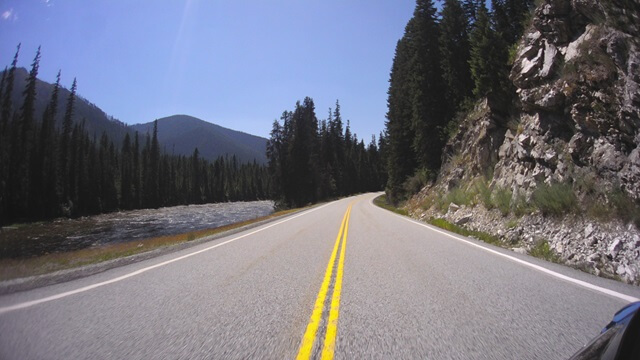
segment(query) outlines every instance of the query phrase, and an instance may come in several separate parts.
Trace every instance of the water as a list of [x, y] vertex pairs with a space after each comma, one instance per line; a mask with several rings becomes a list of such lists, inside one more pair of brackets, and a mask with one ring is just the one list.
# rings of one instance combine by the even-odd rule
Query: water
[[69, 251], [102, 246], [108, 244], [127, 242], [165, 235], [172, 235], [217, 227], [253, 219], [273, 213], [273, 201], [255, 201], [253, 202], [240, 202], [182, 206], [128, 211], [85, 217], [77, 219], [60, 219], [49, 222], [33, 224], [0, 231], [0, 259], [33, 257], [50, 253]]

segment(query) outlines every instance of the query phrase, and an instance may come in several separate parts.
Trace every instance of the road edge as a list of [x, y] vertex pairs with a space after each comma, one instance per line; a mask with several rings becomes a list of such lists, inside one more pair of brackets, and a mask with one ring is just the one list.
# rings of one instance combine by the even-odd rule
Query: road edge
[[[566, 265], [553, 263], [546, 260], [528, 255], [524, 255], [518, 254], [506, 248], [490, 244], [480, 240], [464, 236], [415, 219], [408, 215], [400, 214], [380, 206], [374, 203], [374, 197], [370, 202], [371, 205], [383, 211], [386, 211], [404, 220], [431, 230], [459, 241], [514, 262], [540, 272], [546, 273], [547, 275], [584, 288], [627, 302], [631, 302], [640, 301], [640, 296], [636, 295], [632, 295], [611, 289], [605, 286], [597, 285], [586, 280], [582, 280], [575, 276], [568, 275], [547, 267], [552, 264], [565, 268], [580, 272], [584, 275], [589, 275], [601, 280], [615, 282], [621, 287], [634, 287], [634, 286], [610, 279], [599, 277], [594, 275]], [[538, 260], [542, 264], [537, 264], [529, 260], [529, 258]]]
[[213, 241], [245, 231], [262, 226], [269, 223], [286, 218], [317, 207], [324, 204], [315, 204], [310, 207], [301, 208], [295, 211], [268, 219], [259, 221], [215, 234], [189, 241], [161, 247], [145, 252], [78, 267], [56, 271], [50, 273], [14, 279], [2, 281], [0, 281], [0, 295], [6, 295], [70, 281], [100, 273], [115, 268], [139, 262], [183, 250]]

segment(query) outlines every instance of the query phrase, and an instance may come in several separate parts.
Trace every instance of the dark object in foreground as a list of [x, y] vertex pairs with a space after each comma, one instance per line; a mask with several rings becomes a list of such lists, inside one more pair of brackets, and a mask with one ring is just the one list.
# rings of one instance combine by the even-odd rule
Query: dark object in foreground
[[601, 332], [598, 336], [574, 355], [569, 360], [583, 360], [600, 359], [605, 360], [640, 359], [640, 302], [635, 302], [624, 307], [615, 314], [612, 320]]

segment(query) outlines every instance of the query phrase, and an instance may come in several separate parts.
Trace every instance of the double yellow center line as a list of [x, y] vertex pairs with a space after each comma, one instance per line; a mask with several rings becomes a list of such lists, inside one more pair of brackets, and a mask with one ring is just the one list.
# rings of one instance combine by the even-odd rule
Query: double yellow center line
[[329, 313], [321, 356], [322, 360], [333, 359], [335, 348], [339, 310], [345, 253], [346, 243], [348, 234], [349, 222], [352, 205], [350, 203], [343, 218], [337, 238], [316, 300], [312, 314], [301, 344], [297, 357], [298, 360], [305, 360], [311, 358], [313, 351], [313, 347], [317, 332], [320, 325], [327, 295], [332, 278], [338, 252], [340, 251], [339, 255]]

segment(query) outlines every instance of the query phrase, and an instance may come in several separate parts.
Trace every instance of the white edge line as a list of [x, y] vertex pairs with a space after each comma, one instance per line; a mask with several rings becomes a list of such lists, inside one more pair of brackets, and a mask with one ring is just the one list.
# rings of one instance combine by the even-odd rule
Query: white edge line
[[167, 265], [216, 248], [276, 226], [294, 219], [308, 214], [332, 204], [333, 202], [302, 212], [303, 213], [292, 216], [278, 222], [265, 226], [253, 231], [231, 239], [197, 251], [150, 266], [132, 272], [112, 279], [54, 295], [5, 307], [0, 307], [0, 315], [13, 311], [26, 308], [72, 295], [84, 292], [106, 285], [124, 280], [128, 278], [136, 276], [153, 269]]
[[431, 230], [467, 244], [510, 260], [542, 272], [552, 276], [575, 284], [602, 293], [630, 302], [640, 301], [640, 299], [635, 297], [624, 294], [580, 280], [561, 274], [543, 267], [517, 258], [475, 243], [439, 229], [433, 226], [420, 222], [408, 217], [397, 214], [385, 209], [383, 209], [374, 204], [373, 205], [373, 198], [370, 203], [375, 207], [388, 212], [414, 224], [425, 227]]

